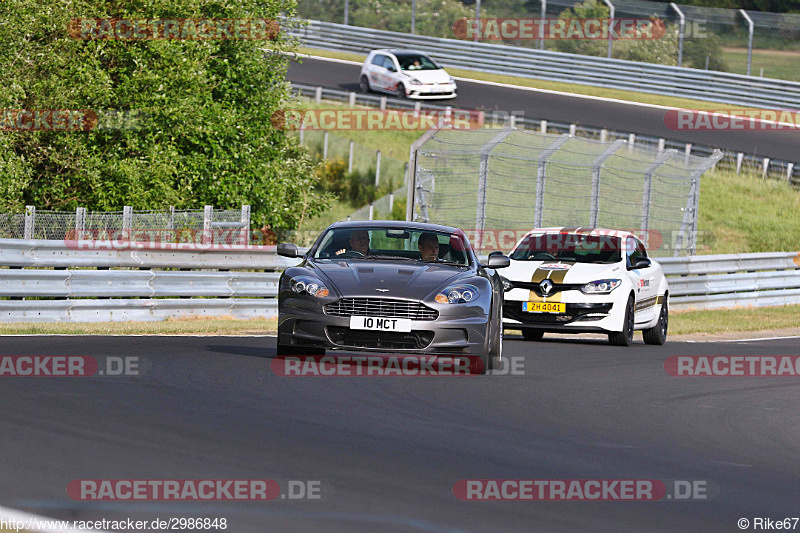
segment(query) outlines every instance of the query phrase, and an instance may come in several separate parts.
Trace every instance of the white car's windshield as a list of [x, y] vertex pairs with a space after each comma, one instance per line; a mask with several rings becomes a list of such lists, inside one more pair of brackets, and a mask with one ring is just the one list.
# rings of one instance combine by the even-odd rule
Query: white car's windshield
[[363, 260], [418, 261], [466, 266], [470, 264], [467, 244], [462, 236], [458, 234], [399, 227], [378, 227], [358, 227], [336, 228], [328, 230], [322, 238], [314, 253], [315, 259], [356, 259]]
[[438, 70], [442, 68], [434, 61], [430, 58], [422, 54], [402, 53], [395, 53], [402, 71], [425, 70]]
[[579, 234], [575, 233], [540, 233], [526, 236], [510, 255], [511, 259], [521, 261], [564, 261], [584, 263], [598, 263], [607, 264], [621, 261], [621, 240], [619, 236]]

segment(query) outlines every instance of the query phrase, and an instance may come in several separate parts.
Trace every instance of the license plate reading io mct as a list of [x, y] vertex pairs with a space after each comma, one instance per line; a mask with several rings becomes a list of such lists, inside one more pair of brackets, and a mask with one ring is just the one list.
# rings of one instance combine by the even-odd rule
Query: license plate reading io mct
[[548, 313], [564, 313], [566, 309], [566, 303], [537, 302], [523, 302], [523, 312]]
[[350, 329], [367, 330], [387, 331], [400, 332], [411, 332], [411, 319], [376, 317], [350, 316]]

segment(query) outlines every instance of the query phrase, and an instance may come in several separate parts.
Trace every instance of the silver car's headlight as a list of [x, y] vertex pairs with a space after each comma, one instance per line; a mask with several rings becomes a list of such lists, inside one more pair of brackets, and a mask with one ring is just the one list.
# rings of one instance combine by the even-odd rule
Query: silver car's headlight
[[603, 280], [597, 280], [584, 284], [580, 289], [583, 293], [590, 294], [608, 294], [621, 284], [621, 279], [605, 279]]
[[410, 84], [415, 85], [420, 85], [423, 83], [421, 82], [415, 78], [411, 78], [410, 83]]
[[321, 280], [318, 279], [311, 276], [298, 276], [291, 279], [289, 283], [292, 291], [298, 294], [307, 294], [311, 296], [322, 298], [327, 296], [331, 293]]
[[467, 284], [459, 284], [450, 286], [438, 293], [435, 297], [435, 301], [442, 304], [447, 303], [452, 304], [469, 302], [475, 300], [479, 295], [479, 291], [475, 286]]

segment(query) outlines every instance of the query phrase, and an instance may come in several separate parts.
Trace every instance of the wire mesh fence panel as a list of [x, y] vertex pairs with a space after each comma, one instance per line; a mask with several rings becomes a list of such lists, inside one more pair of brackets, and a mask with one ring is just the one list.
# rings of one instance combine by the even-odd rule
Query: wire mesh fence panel
[[63, 240], [70, 234], [74, 234], [76, 227], [76, 214], [74, 211], [70, 212], [57, 212], [49, 211], [47, 212], [37, 212], [35, 217], [34, 228], [32, 238], [36, 239], [59, 240]]
[[721, 153], [703, 157], [645, 146], [630, 146], [623, 140], [603, 142], [597, 140], [511, 129], [486, 129], [480, 130], [440, 130], [416, 148], [413, 219], [456, 226], [473, 232], [473, 243], [479, 252], [510, 249], [522, 233], [536, 227], [593, 227], [632, 231], [647, 241], [654, 256], [689, 254], [697, 244], [697, 211], [700, 176], [721, 157]]
[[25, 214], [0, 214], [0, 238], [23, 238], [24, 234], [25, 218]]

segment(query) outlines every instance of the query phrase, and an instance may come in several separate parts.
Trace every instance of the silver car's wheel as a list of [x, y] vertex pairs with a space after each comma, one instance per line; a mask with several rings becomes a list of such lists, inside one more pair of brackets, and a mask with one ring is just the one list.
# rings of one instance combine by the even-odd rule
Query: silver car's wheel
[[360, 79], [360, 83], [359, 84], [361, 92], [371, 92], [371, 88], [367, 76], [362, 75]]

